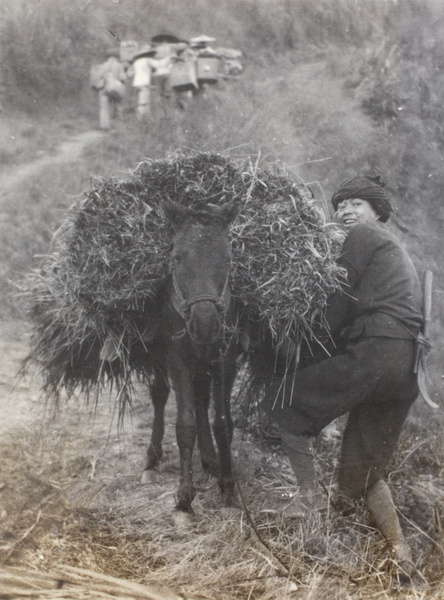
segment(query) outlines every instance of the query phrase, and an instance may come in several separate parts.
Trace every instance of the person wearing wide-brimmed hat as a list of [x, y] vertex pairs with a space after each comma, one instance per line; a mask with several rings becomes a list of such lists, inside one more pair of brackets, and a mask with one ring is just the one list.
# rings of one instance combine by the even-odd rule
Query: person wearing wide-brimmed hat
[[174, 61], [177, 57], [179, 52], [181, 52], [188, 46], [187, 42], [171, 34], [159, 34], [151, 38], [151, 42], [156, 51], [155, 59], [153, 59], [155, 66], [153, 73], [153, 81], [161, 98], [165, 100], [169, 99], [171, 95], [171, 83], [170, 79]]
[[217, 52], [212, 48], [211, 44], [215, 42], [216, 38], [202, 34], [202, 35], [194, 37], [190, 39], [190, 47], [196, 54], [196, 65], [197, 71], [198, 89], [202, 94], [208, 86], [214, 85], [219, 81], [221, 59]]
[[357, 176], [343, 183], [332, 196], [336, 220], [345, 228], [346, 236], [338, 262], [345, 268], [346, 278], [343, 289], [330, 300], [327, 313], [331, 336], [336, 343], [336, 349], [330, 357], [304, 368], [295, 369], [273, 382], [266, 395], [265, 406], [280, 428], [283, 446], [288, 455], [301, 493], [287, 509], [289, 514], [306, 516], [321, 508], [323, 503], [316, 479], [312, 438], [337, 417], [349, 413], [343, 437], [339, 469], [339, 486], [342, 494], [357, 499], [364, 496], [370, 513], [378, 528], [392, 546], [401, 578], [410, 576], [413, 566], [409, 547], [403, 535], [389, 488], [384, 479], [385, 471], [395, 449], [401, 429], [411, 406], [419, 393], [414, 372], [415, 342], [422, 324], [420, 284], [414, 267], [406, 251], [385, 225], [393, 210], [380, 177]]
[[98, 92], [99, 102], [99, 127], [104, 130], [110, 129], [112, 120], [119, 112], [121, 100], [124, 98], [126, 75], [125, 70], [119, 59], [119, 51], [114, 48], [110, 48], [105, 53], [106, 60], [103, 64], [92, 66], [90, 86]]
[[133, 75], [133, 79], [132, 86], [136, 88], [138, 92], [136, 113], [139, 120], [145, 120], [150, 112], [150, 91], [152, 72], [155, 65], [153, 58], [156, 54], [156, 49], [149, 45], [143, 45], [134, 55], [132, 59], [132, 65], [128, 71], [128, 73]]
[[209, 36], [205, 34], [201, 34], [190, 39], [190, 46], [194, 49], [199, 51], [204, 50], [211, 52], [215, 52], [214, 51], [209, 44], [216, 42], [216, 38]]

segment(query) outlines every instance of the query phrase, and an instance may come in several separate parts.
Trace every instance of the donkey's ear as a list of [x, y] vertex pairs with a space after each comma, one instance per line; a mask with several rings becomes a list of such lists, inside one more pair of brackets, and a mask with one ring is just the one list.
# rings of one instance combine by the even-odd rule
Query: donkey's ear
[[227, 225], [231, 223], [235, 219], [239, 212], [241, 207], [239, 202], [234, 200], [225, 204], [220, 207], [220, 215]]
[[173, 227], [176, 228], [183, 223], [185, 215], [185, 209], [180, 205], [168, 199], [164, 199], [162, 203], [162, 207], [166, 218]]

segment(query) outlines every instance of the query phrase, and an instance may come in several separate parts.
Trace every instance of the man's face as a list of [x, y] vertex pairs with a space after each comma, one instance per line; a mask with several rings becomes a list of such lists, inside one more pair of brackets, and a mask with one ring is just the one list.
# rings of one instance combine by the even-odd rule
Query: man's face
[[351, 199], [346, 199], [339, 203], [335, 215], [335, 219], [340, 223], [348, 230], [358, 223], [370, 223], [379, 220], [379, 216], [368, 201], [357, 198], [353, 198]]

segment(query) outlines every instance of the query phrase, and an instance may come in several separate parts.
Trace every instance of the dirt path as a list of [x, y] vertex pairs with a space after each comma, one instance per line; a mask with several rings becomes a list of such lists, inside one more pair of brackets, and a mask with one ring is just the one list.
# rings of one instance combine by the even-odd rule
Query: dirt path
[[9, 173], [0, 177], [0, 197], [6, 194], [15, 187], [23, 183], [23, 181], [36, 175], [49, 166], [73, 162], [80, 158], [84, 149], [88, 146], [101, 140], [106, 134], [100, 131], [88, 131], [77, 135], [70, 139], [61, 143], [57, 148], [53, 154], [47, 154], [31, 162], [21, 165]]
[[[30, 384], [17, 378], [21, 363], [28, 353], [29, 344], [24, 325], [20, 323], [10, 323], [0, 322], [0, 355], [2, 359], [0, 363], [0, 436], [15, 427], [29, 425], [38, 411], [40, 392], [37, 386], [29, 387]], [[19, 166], [7, 174], [0, 177], [0, 201], [5, 200], [9, 192], [33, 177], [49, 166], [73, 162], [81, 159], [82, 153], [87, 147], [100, 141], [106, 133], [98, 131], [88, 131], [76, 135], [60, 144], [53, 153], [44, 155], [32, 162]]]
[[17, 375], [22, 361], [25, 357], [27, 352], [27, 339], [23, 337], [12, 337], [10, 334], [6, 336], [2, 335], [0, 342], [0, 354], [2, 358], [0, 365], [0, 439], [3, 433], [10, 432], [12, 428], [25, 426], [31, 423], [35, 415], [33, 415], [33, 407], [38, 399], [38, 392], [34, 390], [27, 383], [18, 380]]

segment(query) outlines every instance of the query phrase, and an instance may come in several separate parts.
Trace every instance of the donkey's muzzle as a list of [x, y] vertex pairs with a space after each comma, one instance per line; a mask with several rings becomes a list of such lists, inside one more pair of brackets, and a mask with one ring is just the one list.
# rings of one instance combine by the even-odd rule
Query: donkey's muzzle
[[215, 303], [211, 301], [205, 300], [197, 303], [193, 305], [188, 323], [187, 324], [188, 332], [193, 342], [200, 345], [208, 345], [213, 344], [219, 340], [221, 332], [222, 322], [222, 316]]

